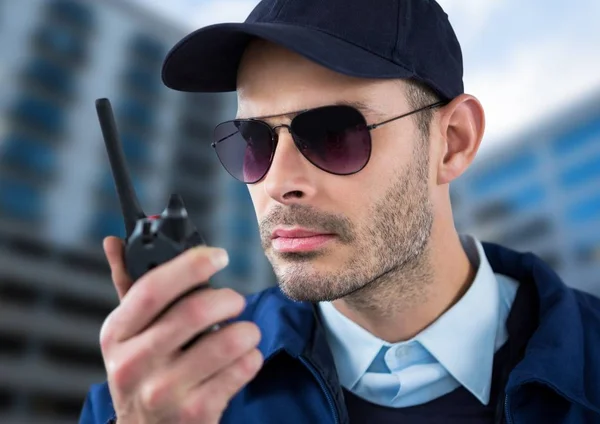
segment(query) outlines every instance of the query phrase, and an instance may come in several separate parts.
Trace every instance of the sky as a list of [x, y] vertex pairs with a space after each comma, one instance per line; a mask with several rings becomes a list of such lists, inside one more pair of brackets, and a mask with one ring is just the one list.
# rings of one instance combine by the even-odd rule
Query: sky
[[[600, 26], [597, 21], [600, 16], [600, 0], [437, 0], [448, 15], [462, 47], [465, 71], [464, 76], [465, 91], [480, 99], [486, 113], [486, 132], [481, 148], [481, 154], [499, 147], [505, 142], [552, 119], [582, 99], [600, 92]], [[190, 31], [210, 24], [224, 22], [242, 22], [258, 2], [253, 0], [132, 0], [181, 24]]]

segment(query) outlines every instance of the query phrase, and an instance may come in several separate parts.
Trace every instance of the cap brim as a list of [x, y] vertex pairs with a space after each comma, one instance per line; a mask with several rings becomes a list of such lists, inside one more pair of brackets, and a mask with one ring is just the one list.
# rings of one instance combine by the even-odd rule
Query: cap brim
[[226, 23], [212, 25], [193, 32], [176, 44], [167, 55], [163, 65], [162, 74], [163, 83], [168, 87], [178, 91], [201, 92], [227, 92], [236, 90], [238, 66], [247, 45], [252, 38], [258, 37], [280, 45], [338, 73], [356, 77], [369, 78], [409, 78], [415, 76], [413, 71], [390, 61], [363, 48], [317, 30], [285, 24], [263, 23]]

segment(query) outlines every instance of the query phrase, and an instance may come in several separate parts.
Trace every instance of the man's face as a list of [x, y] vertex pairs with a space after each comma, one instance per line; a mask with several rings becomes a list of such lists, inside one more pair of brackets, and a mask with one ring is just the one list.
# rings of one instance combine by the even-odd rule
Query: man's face
[[[301, 155], [286, 127], [278, 129], [279, 139], [271, 168], [260, 182], [248, 186], [259, 224], [262, 245], [278, 279], [282, 291], [292, 299], [316, 302], [341, 298], [362, 288], [386, 274], [410, 270], [423, 254], [430, 236], [433, 220], [433, 209], [429, 193], [429, 143], [423, 137], [412, 118], [408, 117], [390, 123], [371, 131], [372, 153], [367, 166], [356, 174], [345, 176], [333, 175], [319, 169]], [[243, 118], [287, 113], [345, 101], [358, 101], [366, 104], [377, 113], [364, 113], [368, 124], [379, 122], [410, 111], [403, 85], [397, 81], [356, 79], [335, 73], [286, 50], [264, 43], [255, 43], [249, 48], [240, 66], [238, 81], [238, 117]], [[300, 228], [329, 235], [299, 249], [271, 239], [273, 231], [280, 228], [287, 229]], [[270, 125], [289, 124], [289, 118], [266, 119]]]

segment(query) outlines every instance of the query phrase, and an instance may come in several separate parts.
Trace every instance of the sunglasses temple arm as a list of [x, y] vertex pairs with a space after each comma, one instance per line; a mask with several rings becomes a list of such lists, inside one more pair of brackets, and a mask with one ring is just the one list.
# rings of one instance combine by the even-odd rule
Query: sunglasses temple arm
[[390, 119], [385, 121], [374, 124], [367, 126], [367, 129], [372, 130], [387, 123], [403, 118], [422, 111], [447, 104], [447, 102], [445, 101], [440, 101], [433, 104], [425, 106], [416, 110], [407, 113]]
[[237, 131], [233, 133], [220, 139], [217, 141], [212, 143], [213, 147], [222, 142], [238, 133], [240, 131]]

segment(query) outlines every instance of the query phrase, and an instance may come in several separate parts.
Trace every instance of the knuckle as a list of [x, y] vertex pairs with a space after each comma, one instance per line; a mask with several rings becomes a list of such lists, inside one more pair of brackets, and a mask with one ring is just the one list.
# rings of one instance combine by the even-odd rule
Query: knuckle
[[128, 388], [133, 384], [135, 379], [144, 363], [144, 355], [143, 351], [136, 351], [134, 352], [124, 353], [119, 356], [119, 360], [115, 360], [111, 362], [111, 367], [107, 371], [111, 379], [118, 388]]
[[238, 331], [241, 333], [239, 337], [244, 340], [245, 346], [250, 347], [255, 347], [260, 341], [261, 337], [261, 333], [259, 327], [255, 324], [251, 322], [240, 322]]
[[190, 266], [193, 274], [198, 278], [203, 279], [207, 277], [210, 273], [211, 269], [211, 265], [209, 257], [209, 249], [200, 249], [193, 252], [192, 258], [190, 262]]
[[194, 295], [187, 304], [185, 314], [188, 322], [197, 325], [204, 325], [208, 321], [210, 314], [210, 308], [203, 295], [199, 294], [200, 295]]
[[254, 350], [246, 355], [240, 360], [239, 367], [240, 374], [239, 376], [239, 380], [244, 381], [251, 377], [256, 373], [259, 368], [262, 361], [262, 354], [258, 350]]
[[222, 344], [223, 353], [230, 357], [237, 357], [251, 348], [256, 346], [258, 342], [260, 333], [257, 326], [251, 323], [241, 322], [230, 326], [227, 331], [223, 333]]
[[102, 325], [100, 331], [99, 338], [101, 350], [106, 353], [112, 345], [114, 338], [114, 332], [113, 328], [110, 324], [111, 320], [111, 315], [109, 315]]
[[163, 381], [150, 381], [141, 387], [140, 400], [144, 408], [149, 411], [157, 411], [164, 405], [167, 403], [167, 398], [170, 391], [170, 386]]
[[242, 312], [246, 305], [246, 299], [241, 294], [230, 288], [224, 288], [220, 290], [224, 299], [232, 308], [233, 312], [238, 313]]
[[204, 398], [188, 404], [180, 409], [180, 420], [185, 423], [192, 422], [206, 422], [210, 423], [214, 422], [218, 422], [221, 412], [218, 407], [218, 402], [212, 396], [210, 400]]
[[239, 326], [232, 326], [231, 330], [223, 334], [222, 342], [225, 355], [230, 356], [238, 356], [245, 350], [249, 347], [247, 341], [247, 337], [244, 331], [243, 326], [237, 325]]
[[150, 288], [152, 284], [149, 278], [141, 284], [138, 284], [137, 287], [140, 287], [139, 291], [137, 294], [138, 301], [140, 305], [141, 310], [147, 311], [148, 310], [154, 310], [156, 306], [157, 302], [156, 296]]

